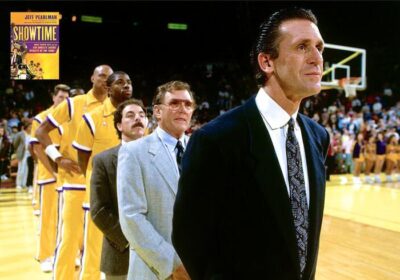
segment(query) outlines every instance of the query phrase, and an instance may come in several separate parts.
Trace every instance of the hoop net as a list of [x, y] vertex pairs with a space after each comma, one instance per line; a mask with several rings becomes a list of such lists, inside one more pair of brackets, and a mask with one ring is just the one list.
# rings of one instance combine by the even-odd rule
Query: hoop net
[[356, 97], [357, 92], [356, 87], [361, 81], [361, 77], [351, 77], [349, 78], [343, 78], [338, 81], [338, 84], [340, 88], [344, 89], [346, 98], [348, 98], [352, 99], [355, 97]]

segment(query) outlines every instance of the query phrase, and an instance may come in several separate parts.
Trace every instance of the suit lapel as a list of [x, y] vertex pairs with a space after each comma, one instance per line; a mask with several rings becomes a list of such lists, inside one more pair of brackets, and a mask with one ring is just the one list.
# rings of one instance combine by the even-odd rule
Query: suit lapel
[[121, 147], [121, 144], [119, 145], [114, 149], [113, 148], [112, 155], [112, 165], [114, 169], [112, 170], [117, 170], [118, 155], [120, 147]]
[[151, 136], [152, 140], [149, 147], [149, 152], [153, 157], [151, 161], [164, 179], [175, 195], [176, 195], [178, 186], [178, 176], [175, 170], [174, 163], [169, 156], [167, 151], [162, 142], [158, 137], [157, 133], [153, 132]]
[[254, 174], [258, 183], [258, 186], [274, 212], [280, 230], [284, 236], [289, 248], [292, 261], [295, 267], [299, 268], [299, 263], [297, 251], [297, 246], [291, 211], [290, 200], [282, 173], [270, 136], [255, 102], [255, 98], [252, 98], [246, 105], [246, 116], [249, 129], [250, 143], [250, 152], [254, 160]]
[[[322, 221], [324, 202], [324, 191], [325, 179], [324, 160], [321, 153], [318, 149], [318, 145], [316, 142], [315, 134], [305, 119], [305, 117], [299, 114], [298, 121], [302, 131], [302, 135], [307, 161], [307, 165], [309, 181], [310, 199], [309, 214], [310, 224], [308, 241], [309, 239], [308, 254], [307, 260], [315, 259], [315, 254], [319, 238], [319, 231]], [[314, 266], [308, 263], [309, 267]]]

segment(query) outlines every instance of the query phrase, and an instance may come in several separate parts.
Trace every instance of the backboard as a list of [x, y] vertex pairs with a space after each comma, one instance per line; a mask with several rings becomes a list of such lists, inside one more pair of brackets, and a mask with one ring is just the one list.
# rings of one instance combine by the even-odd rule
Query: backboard
[[343, 84], [339, 82], [345, 78], [348, 79], [357, 78], [358, 83], [351, 85], [357, 90], [365, 90], [367, 86], [366, 67], [366, 50], [361, 48], [352, 47], [340, 45], [326, 43], [323, 55], [324, 59], [324, 70], [321, 84], [324, 89], [339, 89], [343, 88]]

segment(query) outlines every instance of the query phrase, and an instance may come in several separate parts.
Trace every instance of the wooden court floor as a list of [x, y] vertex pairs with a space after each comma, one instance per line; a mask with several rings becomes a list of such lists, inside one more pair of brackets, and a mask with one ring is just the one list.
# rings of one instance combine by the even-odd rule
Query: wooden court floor
[[[341, 176], [335, 175], [328, 184], [326, 191], [325, 214], [322, 229], [316, 280], [343, 280], [347, 279], [368, 280], [391, 280], [400, 279], [400, 183], [383, 183], [379, 185], [353, 184], [351, 176]], [[0, 189], [0, 279], [21, 280], [46, 280], [51, 279], [51, 274], [42, 273], [38, 264], [34, 259], [37, 234], [37, 219], [33, 214], [30, 195], [25, 192], [17, 192], [13, 189]]]

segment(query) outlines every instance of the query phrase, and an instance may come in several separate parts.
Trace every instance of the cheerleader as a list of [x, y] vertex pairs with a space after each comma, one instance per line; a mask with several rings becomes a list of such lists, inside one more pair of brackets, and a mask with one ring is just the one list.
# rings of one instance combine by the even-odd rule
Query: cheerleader
[[364, 149], [365, 151], [364, 139], [363, 134], [359, 133], [358, 132], [356, 139], [356, 141], [353, 147], [352, 151], [352, 155], [354, 166], [353, 182], [356, 183], [361, 183], [360, 176], [360, 175], [364, 161]]
[[386, 154], [386, 170], [385, 170], [387, 182], [391, 182], [393, 181], [391, 175], [396, 166], [397, 160], [397, 143], [398, 141], [395, 135], [391, 135], [388, 139], [387, 141]]
[[381, 183], [380, 174], [382, 170], [383, 165], [385, 161], [386, 149], [386, 144], [383, 139], [384, 139], [383, 133], [381, 132], [380, 131], [377, 135], [376, 148], [376, 152], [377, 156], [376, 157], [374, 173], [375, 173], [375, 182], [377, 183]]
[[365, 182], [371, 184], [375, 181], [369, 176], [376, 160], [376, 137], [371, 135], [366, 145], [365, 150], [365, 160], [366, 164], [365, 171], [366, 179], [365, 177]]

